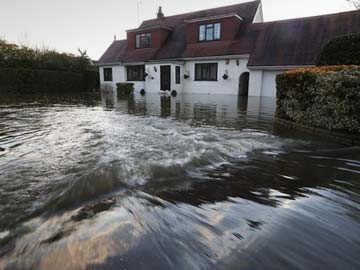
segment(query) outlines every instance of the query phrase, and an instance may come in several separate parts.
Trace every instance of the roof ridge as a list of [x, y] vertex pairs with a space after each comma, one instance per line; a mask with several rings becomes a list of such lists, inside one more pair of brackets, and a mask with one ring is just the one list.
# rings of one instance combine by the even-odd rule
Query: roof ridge
[[[236, 4], [229, 5], [216, 7], [207, 9], [200, 9], [195, 11], [182, 13], [181, 14], [171, 15], [169, 16], [165, 16], [165, 18], [176, 17], [180, 17], [182, 16], [194, 14], [199, 12], [203, 12], [210, 11], [222, 8], [228, 8], [237, 6], [244, 5], [257, 2], [259, 3], [262, 1], [260, 0], [252, 0], [254, 1], [249, 1]], [[142, 23], [147, 22], [154, 21], [158, 20], [155, 18], [151, 18], [153, 19], [150, 19], [142, 21]]]
[[299, 20], [310, 19], [314, 19], [318, 18], [323, 17], [337, 16], [352, 13], [360, 13], [360, 10], [349, 10], [351, 11], [336, 12], [328, 14], [317, 15], [302, 17], [286, 19], [275, 20], [271, 21], [256, 23], [252, 23], [258, 25], [259, 25], [275, 23], [282, 22], [294, 21]]

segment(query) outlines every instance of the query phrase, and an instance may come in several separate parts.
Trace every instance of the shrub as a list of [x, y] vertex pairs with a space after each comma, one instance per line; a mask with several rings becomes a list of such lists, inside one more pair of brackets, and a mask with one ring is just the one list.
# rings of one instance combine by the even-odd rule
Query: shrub
[[316, 66], [337, 65], [360, 65], [360, 34], [352, 34], [338, 37], [332, 40], [325, 45], [321, 52], [316, 61]]
[[117, 86], [117, 90], [118, 96], [129, 96], [133, 94], [134, 90], [134, 83], [117, 83], [116, 86]]
[[325, 128], [331, 130], [339, 130], [356, 132], [360, 132], [360, 66], [331, 66], [329, 67], [323, 67], [294, 70], [278, 75], [276, 79], [277, 87], [277, 116], [283, 118], [289, 119], [298, 123], [310, 126]]

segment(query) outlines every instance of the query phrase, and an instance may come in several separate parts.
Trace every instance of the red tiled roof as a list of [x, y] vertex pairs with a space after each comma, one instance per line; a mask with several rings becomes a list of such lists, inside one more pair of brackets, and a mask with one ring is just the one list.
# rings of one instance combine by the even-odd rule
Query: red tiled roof
[[121, 62], [123, 58], [126, 51], [127, 45], [127, 40], [117, 40], [119, 41], [114, 41], [109, 47], [98, 61], [97, 63], [99, 64], [106, 63], [114, 63]]
[[[248, 66], [290, 66], [313, 65], [317, 56], [325, 44], [331, 39], [337, 36], [352, 33], [360, 33], [360, 11], [356, 11], [320, 16], [263, 23], [251, 23], [255, 15], [260, 1], [255, 1], [246, 3], [219, 8], [166, 17], [161, 21], [161, 25], [174, 29], [161, 49], [150, 49], [126, 50], [126, 40], [114, 42], [99, 60], [98, 64], [121, 62], [143, 62], [151, 60], [179, 59], [186, 58], [250, 54]], [[217, 41], [205, 43], [186, 44], [186, 25], [185, 20], [219, 15], [227, 13], [236, 13], [244, 19], [236, 38], [232, 41]], [[144, 21], [138, 29], [152, 27], [159, 25], [159, 21], [155, 19]]]

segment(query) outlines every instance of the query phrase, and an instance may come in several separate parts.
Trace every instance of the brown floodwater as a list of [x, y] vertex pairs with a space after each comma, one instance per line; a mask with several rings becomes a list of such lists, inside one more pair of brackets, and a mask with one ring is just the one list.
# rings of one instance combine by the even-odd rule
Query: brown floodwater
[[218, 95], [179, 95], [175, 98], [151, 94], [123, 100], [110, 95], [55, 95], [0, 98], [0, 269], [117, 269], [275, 269], [360, 269], [360, 148], [343, 146], [315, 136], [284, 128], [274, 122], [275, 100], [271, 98], [241, 98]]

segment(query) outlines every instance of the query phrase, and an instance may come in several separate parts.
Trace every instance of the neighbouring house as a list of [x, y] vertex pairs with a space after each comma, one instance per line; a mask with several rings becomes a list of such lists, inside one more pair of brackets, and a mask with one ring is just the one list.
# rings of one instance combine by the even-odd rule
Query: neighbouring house
[[284, 71], [296, 68], [313, 66], [318, 55], [325, 44], [331, 39], [340, 35], [360, 32], [360, 10], [320, 16], [268, 22], [263, 22], [263, 16], [261, 0], [244, 3], [172, 16], [165, 16], [160, 6], [156, 19], [146, 20], [137, 28], [128, 30], [126, 40], [115, 40], [100, 59], [97, 64], [100, 70], [100, 81], [102, 85], [107, 84], [114, 86], [119, 82], [133, 82], [135, 86], [135, 91], [158, 92], [162, 90], [175, 90], [179, 93], [195, 93], [264, 96], [276, 96], [276, 88], [275, 81], [276, 75]]

